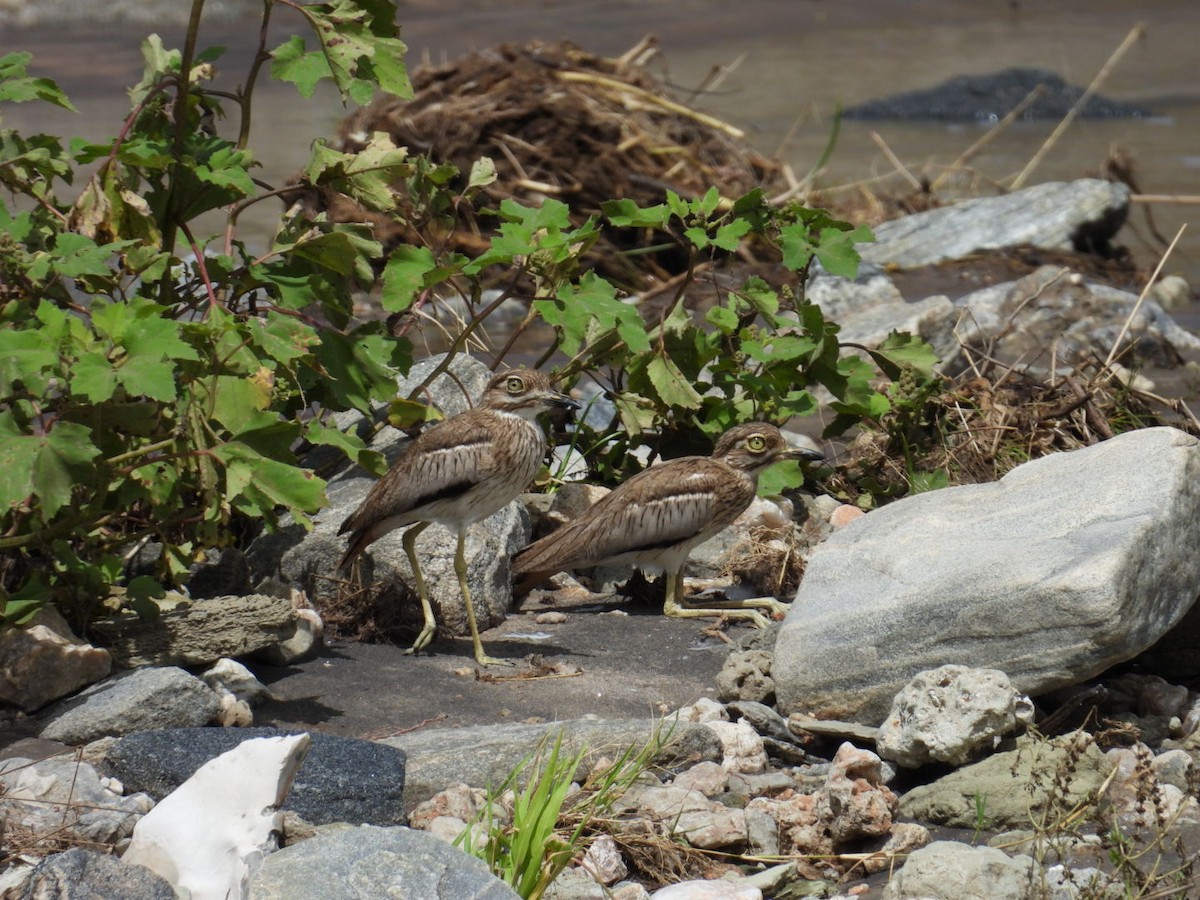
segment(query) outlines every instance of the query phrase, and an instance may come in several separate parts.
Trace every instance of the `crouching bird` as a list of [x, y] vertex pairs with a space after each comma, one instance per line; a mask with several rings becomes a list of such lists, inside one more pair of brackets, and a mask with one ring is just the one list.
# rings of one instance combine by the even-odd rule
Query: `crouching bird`
[[689, 605], [684, 598], [682, 570], [692, 549], [731, 524], [756, 496], [758, 475], [773, 463], [788, 459], [813, 460], [825, 458], [815, 451], [790, 448], [774, 424], [750, 423], [729, 428], [716, 443], [711, 457], [682, 457], [644, 470], [618, 486], [579, 517], [519, 551], [513, 562], [514, 575], [522, 576], [518, 590], [530, 588], [557, 571], [607, 564], [626, 564], [666, 573], [666, 616], [724, 616], [747, 619], [762, 627], [769, 622], [758, 610], [785, 611], [787, 607], [773, 598], [713, 602], [704, 607]]
[[422, 629], [408, 652], [414, 653], [428, 646], [436, 631], [436, 623], [414, 545], [418, 536], [430, 523], [439, 523], [457, 532], [454, 566], [463, 599], [477, 662], [483, 666], [503, 662], [484, 654], [467, 581], [464, 551], [465, 531], [470, 525], [493, 514], [517, 497], [533, 480], [545, 456], [547, 439], [536, 417], [554, 408], [577, 409], [575, 401], [552, 389], [548, 376], [535, 370], [510, 370], [492, 376], [477, 407], [452, 416], [419, 435], [368, 493], [357, 510], [342, 523], [338, 534], [350, 533], [349, 544], [337, 568], [343, 572], [366, 547], [394, 529], [409, 526], [401, 541], [411, 566], [424, 620]]

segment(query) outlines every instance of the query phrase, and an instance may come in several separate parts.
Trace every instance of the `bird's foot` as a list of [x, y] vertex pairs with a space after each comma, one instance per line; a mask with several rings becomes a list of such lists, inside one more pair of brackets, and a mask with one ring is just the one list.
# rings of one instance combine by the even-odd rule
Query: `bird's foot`
[[483, 667], [495, 665], [498, 666], [513, 666], [516, 664], [509, 660], [496, 658], [489, 656], [481, 651], [477, 651], [475, 657], [477, 664]]
[[682, 609], [708, 609], [715, 612], [709, 613], [715, 615], [722, 612], [736, 615], [740, 611], [763, 610], [769, 618], [780, 618], [788, 612], [790, 605], [773, 598], [762, 597], [734, 600], [724, 600], [706, 601], [703, 606], [690, 604], [686, 599], [680, 603]]
[[767, 628], [771, 623], [772, 619], [755, 609], [747, 606], [755, 606], [768, 610], [773, 614], [778, 611], [786, 611], [786, 606], [778, 601], [763, 599], [732, 601], [718, 601], [702, 607], [681, 603], [668, 599], [664, 606], [664, 613], [669, 616], [678, 617], [719, 617], [746, 621], [759, 628]]
[[404, 655], [415, 655], [426, 648], [431, 642], [435, 634], [436, 629], [424, 627], [413, 643], [408, 649], [404, 651]]

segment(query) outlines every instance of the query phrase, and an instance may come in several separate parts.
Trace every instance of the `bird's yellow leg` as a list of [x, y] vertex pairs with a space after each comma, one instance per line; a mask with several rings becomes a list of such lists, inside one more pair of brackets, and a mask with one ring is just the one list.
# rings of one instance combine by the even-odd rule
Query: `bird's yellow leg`
[[[683, 580], [680, 572], [671, 572], [667, 574], [666, 597], [664, 608], [665, 615], [675, 617], [718, 617], [723, 616], [735, 619], [744, 619], [761, 628], [766, 628], [770, 623], [770, 619], [749, 606], [761, 604], [762, 600], [732, 601], [716, 601], [712, 605], [704, 607], [693, 605], [686, 602], [683, 596]], [[786, 610], [779, 601], [770, 601], [779, 607]]]
[[480, 638], [467, 579], [467, 573], [465, 557], [465, 529], [459, 529], [455, 558], [455, 570], [464, 602], [468, 623], [473, 641], [475, 659], [480, 666], [497, 665], [512, 665], [510, 661], [494, 658], [486, 655]]
[[413, 655], [428, 646], [436, 632], [436, 623], [423, 576], [417, 557], [415, 545], [416, 538], [430, 523], [418, 523], [407, 530], [402, 539], [402, 544], [414, 574], [414, 579], [424, 619], [424, 624], [412, 646], [404, 653]]

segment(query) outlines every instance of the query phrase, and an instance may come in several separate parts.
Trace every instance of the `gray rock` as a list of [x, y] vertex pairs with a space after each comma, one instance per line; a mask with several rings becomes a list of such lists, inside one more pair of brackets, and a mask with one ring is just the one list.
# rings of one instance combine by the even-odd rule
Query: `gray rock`
[[[1018, 703], [1028, 704], [1012, 686], [1007, 674], [997, 670], [948, 665], [916, 675], [897, 695], [877, 735], [877, 751], [882, 758], [892, 760], [905, 767], [915, 768], [930, 762], [963, 765], [983, 751], [994, 747], [999, 738], [1014, 731], [1018, 724]], [[1029, 704], [1027, 719], [1032, 719], [1032, 708]]]
[[977, 804], [982, 803], [983, 827], [996, 830], [1028, 827], [1031, 820], [1040, 822], [1053, 804], [1056, 809], [1070, 809], [1097, 796], [1114, 765], [1084, 732], [1074, 732], [1051, 739], [1017, 738], [1015, 749], [994, 754], [980, 761], [961, 768], [931, 783], [914, 787], [901, 797], [899, 809], [902, 816], [921, 822], [964, 828], [979, 826]]
[[52, 706], [40, 717], [44, 723], [39, 737], [74, 745], [81, 745], [108, 735], [124, 735], [133, 732], [158, 728], [203, 725], [214, 719], [220, 707], [219, 696], [201, 680], [176, 667], [154, 667], [123, 672], [86, 690], [75, 697]]
[[876, 242], [857, 246], [863, 260], [880, 266], [891, 265], [908, 268], [961, 258], [977, 251], [1029, 244], [1048, 250], [1103, 250], [1125, 221], [1130, 193], [1126, 185], [1095, 179], [1082, 179], [1071, 182], [1048, 182], [1001, 196], [976, 198], [883, 223], [874, 229]]
[[10, 627], [0, 632], [0, 701], [31, 711], [39, 709], [52, 701], [68, 695], [107, 676], [111, 669], [111, 658], [108, 652], [80, 641], [55, 607], [43, 607], [31, 621], [20, 627]]
[[13, 756], [0, 762], [0, 781], [4, 786], [0, 807], [6, 828], [27, 830], [28, 834], [47, 835], [95, 845], [112, 845], [129, 838], [138, 820], [153, 807], [153, 800], [144, 794], [123, 795], [102, 784], [93, 766], [69, 756], [36, 760]]
[[1184, 616], [1200, 592], [1200, 556], [1193, 551], [1200, 512], [1200, 441], [1176, 429], [1161, 427], [1130, 432], [1091, 447], [1041, 458], [1016, 468], [998, 482], [945, 489], [904, 499], [869, 514], [833, 534], [812, 554], [801, 588], [780, 630], [772, 666], [780, 710], [867, 723], [881, 722], [900, 687], [919, 672], [952, 662], [1006, 671], [1017, 689], [1031, 696], [1088, 679], [1150, 646]]
[[363, 825], [350, 828], [338, 827], [266, 856], [262, 869], [251, 879], [248, 900], [355, 900], [384, 897], [417, 898], [424, 900], [510, 900], [519, 896], [490, 873], [484, 863], [426, 833], [405, 828]]
[[989, 353], [1000, 359], [1049, 367], [1049, 348], [1053, 347], [1058, 366], [1075, 365], [1106, 354], [1129, 323], [1122, 342], [1133, 342], [1133, 361], [1147, 361], [1166, 366], [1175, 366], [1180, 352], [1200, 349], [1200, 339], [1177, 324], [1158, 304], [1149, 299], [1139, 302], [1136, 294], [1089, 281], [1061, 266], [1046, 265], [1016, 281], [987, 287], [956, 299], [951, 324], [957, 326], [957, 335], [966, 345], [989, 348]]
[[906, 299], [890, 279], [875, 266], [865, 263], [856, 280], [832, 275], [816, 266], [805, 287], [805, 298], [817, 304], [827, 317], [839, 324], [839, 340], [875, 347], [894, 331], [907, 332], [921, 337], [931, 345], [941, 361], [951, 359], [960, 351], [954, 328], [959, 315], [949, 298], [942, 296]]
[[775, 698], [775, 683], [770, 673], [772, 654], [765, 650], [731, 651], [716, 678], [718, 697], [722, 702], [745, 700], [766, 704], [773, 703]]
[[175, 900], [176, 894], [170, 883], [143, 866], [123, 863], [116, 857], [79, 848], [72, 849], [46, 857], [34, 868], [22, 897], [26, 900], [93, 900], [97, 898], [120, 898], [124, 900]]
[[384, 739], [381, 743], [403, 750], [408, 759], [406, 801], [410, 808], [432, 796], [449, 784], [459, 782], [481, 788], [498, 785], [544, 740], [552, 742], [560, 730], [564, 732], [563, 753], [573, 753], [585, 745], [590, 749], [583, 763], [584, 768], [603, 755], [611, 757], [623, 747], [644, 745], [658, 729], [661, 736], [672, 738], [660, 756], [660, 762], [669, 765], [722, 760], [723, 754], [720, 743], [712, 730], [702, 725], [674, 724], [670, 721], [578, 719], [544, 724], [489, 725], [449, 729], [427, 729]]
[[914, 851], [899, 871], [886, 886], [883, 893], [884, 900], [1000, 900], [1030, 900], [1041, 896], [1036, 865], [1032, 858], [1022, 855], [1010, 857], [1000, 850], [988, 847], [975, 847], [951, 841], [938, 841]]
[[[404, 823], [405, 753], [379, 743], [311, 732], [312, 745], [282, 809], [293, 812], [313, 824], [344, 822], [355, 824], [390, 825]], [[102, 770], [120, 779], [128, 789], [144, 791], [159, 800], [175, 789], [205, 763], [249, 739], [299, 733], [301, 729], [251, 728], [232, 729], [210, 728], [184, 728], [142, 732], [120, 739], [108, 750], [101, 764]]]
[[119, 664], [126, 666], [208, 665], [224, 657], [240, 657], [268, 647], [292, 636], [296, 629], [296, 615], [290, 599], [262, 594], [227, 596], [194, 601], [183, 600], [151, 621], [131, 615], [94, 622], [93, 628]]

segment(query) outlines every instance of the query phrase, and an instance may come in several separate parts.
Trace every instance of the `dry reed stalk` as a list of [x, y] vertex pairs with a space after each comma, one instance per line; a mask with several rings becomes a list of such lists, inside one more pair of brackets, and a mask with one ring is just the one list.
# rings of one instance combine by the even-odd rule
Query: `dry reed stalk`
[[568, 70], [557, 73], [561, 81], [592, 84], [604, 87], [628, 99], [635, 98], [651, 108], [659, 108], [691, 119], [740, 140], [746, 136], [744, 131], [720, 120], [665, 98], [659, 97], [648, 91], [611, 78], [579, 71]]
[[1014, 192], [1019, 189], [1065, 132], [1083, 107], [1099, 89], [1128, 49], [1146, 33], [1144, 23], [1137, 23], [1110, 57], [1087, 88], [1009, 187]]
[[1126, 319], [1106, 358], [1103, 368], [1108, 369], [1118, 354], [1118, 349], [1133, 320], [1140, 308], [1146, 296], [1161, 272], [1166, 260], [1170, 255], [1177, 244], [1186, 228], [1186, 222], [1179, 229], [1170, 244], [1160, 258], [1155, 268]]
[[1039, 84], [1019, 103], [993, 127], [986, 132], [964, 151], [960, 155], [943, 173], [936, 178], [930, 188], [931, 192], [936, 191], [944, 178], [963, 167], [989, 143], [996, 137], [1004, 131], [1037, 99], [1045, 92], [1044, 85]]

